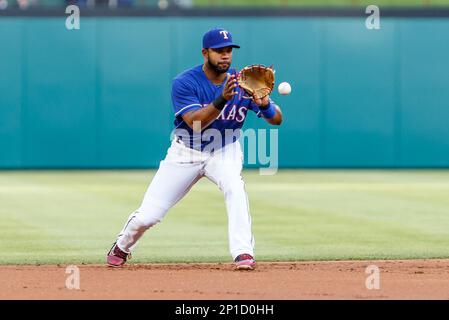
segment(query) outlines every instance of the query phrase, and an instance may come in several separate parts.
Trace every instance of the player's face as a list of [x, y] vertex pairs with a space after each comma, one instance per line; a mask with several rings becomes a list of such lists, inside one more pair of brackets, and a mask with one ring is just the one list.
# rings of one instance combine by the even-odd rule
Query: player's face
[[207, 49], [207, 53], [205, 57], [207, 60], [210, 68], [214, 70], [217, 73], [226, 73], [229, 69], [231, 65], [232, 61], [232, 47], [222, 47], [224, 48], [211, 49]]

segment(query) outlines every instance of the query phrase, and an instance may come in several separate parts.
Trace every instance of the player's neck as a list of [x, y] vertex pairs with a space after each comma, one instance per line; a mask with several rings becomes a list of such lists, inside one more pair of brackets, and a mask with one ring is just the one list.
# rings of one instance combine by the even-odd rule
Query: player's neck
[[220, 84], [222, 84], [226, 77], [226, 73], [218, 73], [216, 72], [207, 65], [207, 63], [205, 63], [202, 68], [207, 78], [213, 83], [217, 85]]

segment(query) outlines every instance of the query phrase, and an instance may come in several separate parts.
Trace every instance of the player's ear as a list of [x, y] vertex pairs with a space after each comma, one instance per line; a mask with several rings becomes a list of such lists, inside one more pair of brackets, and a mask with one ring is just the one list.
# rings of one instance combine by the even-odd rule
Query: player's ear
[[202, 52], [203, 57], [207, 59], [208, 57], [208, 50], [210, 49], [206, 49], [204, 48], [203, 47]]

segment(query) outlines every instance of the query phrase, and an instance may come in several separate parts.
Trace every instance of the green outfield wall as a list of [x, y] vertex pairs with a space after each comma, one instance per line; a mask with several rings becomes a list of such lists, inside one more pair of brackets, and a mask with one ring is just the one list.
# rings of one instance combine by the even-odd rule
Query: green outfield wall
[[[284, 112], [284, 123], [279, 129], [279, 164], [283, 167], [449, 167], [449, 18], [382, 18], [380, 31], [365, 28], [365, 17], [211, 17], [81, 17], [81, 30], [66, 30], [64, 16], [42, 18], [30, 17], [0, 17], [0, 168], [130, 168], [157, 167], [168, 146], [173, 119], [170, 97], [170, 79], [186, 68], [202, 63], [201, 48], [202, 34], [211, 27], [221, 26], [229, 29], [242, 48], [234, 52], [234, 65], [238, 67], [253, 63], [275, 64], [277, 83], [289, 81], [294, 91], [289, 96], [271, 95]], [[244, 128], [269, 128], [262, 120], [250, 114]]]

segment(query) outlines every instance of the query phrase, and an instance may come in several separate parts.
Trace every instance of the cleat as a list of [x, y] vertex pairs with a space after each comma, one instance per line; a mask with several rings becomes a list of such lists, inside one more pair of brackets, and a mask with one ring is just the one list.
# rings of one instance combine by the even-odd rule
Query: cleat
[[115, 242], [110, 250], [107, 255], [107, 264], [110, 266], [114, 267], [118, 267], [122, 266], [126, 262], [128, 258], [131, 258], [131, 254], [123, 251], [117, 246], [116, 242]]
[[255, 268], [256, 263], [252, 255], [248, 254], [239, 254], [235, 259], [235, 269], [238, 270], [254, 270]]

